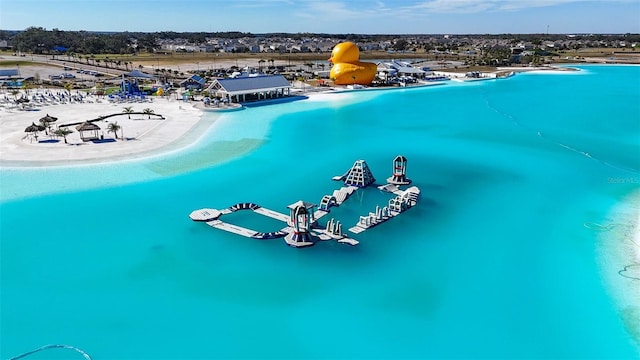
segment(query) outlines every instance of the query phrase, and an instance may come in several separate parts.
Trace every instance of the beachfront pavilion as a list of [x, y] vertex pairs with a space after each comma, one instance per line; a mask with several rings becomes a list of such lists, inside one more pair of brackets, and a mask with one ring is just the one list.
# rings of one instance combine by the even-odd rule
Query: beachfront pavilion
[[[76, 125], [76, 129], [79, 133], [82, 141], [87, 141], [96, 140], [99, 138], [98, 134], [98, 130], [100, 130], [100, 127], [92, 122], [87, 121], [77, 126]], [[89, 135], [86, 135], [88, 131]]]
[[217, 79], [206, 89], [216, 98], [226, 99], [231, 102], [246, 102], [248, 95], [250, 99], [257, 98], [257, 100], [289, 96], [291, 85], [288, 80], [281, 75], [264, 75], [266, 76], [244, 77]]

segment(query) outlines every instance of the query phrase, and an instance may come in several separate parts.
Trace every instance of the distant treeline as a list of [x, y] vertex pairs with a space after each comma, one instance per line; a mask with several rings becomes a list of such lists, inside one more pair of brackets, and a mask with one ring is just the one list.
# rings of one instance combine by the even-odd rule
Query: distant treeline
[[[141, 51], [151, 52], [159, 47], [158, 41], [164, 39], [184, 39], [193, 44], [204, 44], [207, 38], [236, 39], [246, 37], [261, 38], [290, 38], [296, 40], [313, 37], [320, 38], [330, 38], [360, 42], [392, 41], [396, 42], [400, 39], [412, 39], [413, 43], [420, 42], [424, 44], [435, 38], [442, 42], [445, 37], [441, 34], [426, 35], [415, 34], [395, 35], [375, 34], [371, 35], [363, 34], [285, 33], [276, 33], [256, 34], [240, 32], [174, 32], [170, 31], [149, 33], [145, 32], [105, 32], [48, 30], [41, 27], [30, 27], [23, 31], [16, 31], [0, 30], [0, 40], [8, 40], [14, 50], [23, 52], [38, 53], [50, 53], [57, 48], [69, 52], [81, 54], [129, 54]], [[471, 40], [508, 39], [514, 43], [520, 41], [538, 44], [544, 41], [566, 40], [568, 35], [560, 34], [472, 34], [468, 35], [449, 35], [447, 41], [453, 41], [465, 39]], [[640, 34], [573, 34], [571, 39], [576, 41], [583, 40], [595, 42], [625, 41], [631, 43], [640, 42]]]

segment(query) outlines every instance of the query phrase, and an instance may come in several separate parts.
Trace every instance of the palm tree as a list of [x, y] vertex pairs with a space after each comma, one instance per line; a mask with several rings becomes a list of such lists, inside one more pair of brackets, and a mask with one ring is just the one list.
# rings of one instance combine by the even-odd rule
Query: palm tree
[[96, 90], [96, 95], [104, 95], [104, 83], [102, 82], [98, 82], [95, 84]]
[[73, 131], [67, 127], [61, 127], [63, 128], [59, 128], [54, 131], [54, 134], [59, 136], [63, 136], [65, 144], [66, 143], [68, 143], [66, 137], [68, 135], [72, 133]]
[[69, 93], [70, 96], [71, 94], [71, 90], [73, 90], [73, 83], [69, 82], [66, 82], [64, 85], [65, 90]]
[[154, 113], [154, 110], [149, 108], [145, 108], [143, 111], [144, 114], [147, 114], [149, 119], [150, 119], [150, 115]]
[[107, 128], [107, 132], [113, 132], [115, 136], [116, 139], [118, 139], [117, 131], [121, 129], [121, 126], [116, 123], [118, 122], [109, 123], [109, 124]]
[[126, 107], [123, 108], [123, 113], [129, 114], [128, 115], [128, 119], [130, 119], [130, 114], [134, 112], [132, 107], [130, 106]]

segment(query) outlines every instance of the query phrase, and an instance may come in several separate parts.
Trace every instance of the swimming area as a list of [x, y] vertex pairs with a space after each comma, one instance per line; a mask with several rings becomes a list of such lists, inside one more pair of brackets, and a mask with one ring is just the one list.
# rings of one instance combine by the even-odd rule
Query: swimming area
[[[47, 343], [73, 344], [96, 358], [181, 358], [244, 357], [260, 358], [555, 357], [639, 357], [640, 302], [631, 300], [639, 281], [619, 276], [620, 264], [613, 257], [639, 250], [620, 237], [633, 226], [611, 214], [633, 207], [629, 198], [640, 189], [640, 66], [583, 66], [579, 72], [523, 73], [508, 79], [399, 90], [329, 94], [302, 101], [253, 108], [225, 114], [207, 114], [219, 118], [194, 146], [143, 160], [81, 166], [32, 169], [0, 168], [1, 313], [0, 357], [7, 358]], [[407, 174], [422, 191], [420, 203], [401, 216], [357, 236], [357, 248], [326, 241], [304, 250], [287, 247], [282, 240], [258, 241], [215, 230], [187, 218], [192, 210], [205, 207], [224, 208], [239, 202], [252, 202], [282, 212], [296, 200], [315, 202], [341, 185], [329, 179], [344, 172], [358, 159], [365, 159], [379, 183], [391, 174], [391, 160], [400, 153], [408, 158]], [[369, 187], [330, 214], [350, 226], [389, 196]], [[261, 231], [273, 231], [274, 222], [250, 213], [237, 213], [233, 221]]]

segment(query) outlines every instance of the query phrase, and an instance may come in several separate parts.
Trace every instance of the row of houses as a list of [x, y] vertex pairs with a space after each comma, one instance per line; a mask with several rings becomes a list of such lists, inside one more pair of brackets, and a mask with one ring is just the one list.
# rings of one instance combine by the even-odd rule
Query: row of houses
[[277, 38], [245, 37], [236, 39], [227, 39], [209, 38], [205, 43], [199, 44], [190, 43], [184, 39], [159, 39], [158, 42], [160, 51], [195, 52], [212, 52], [235, 53], [295, 53], [318, 52], [330, 52], [335, 45], [340, 40], [327, 38], [313, 38], [298, 40], [287, 38]]
[[[551, 49], [555, 50], [574, 49], [589, 47], [636, 47], [638, 44], [620, 40], [594, 39], [587, 37], [577, 37], [569, 35], [562, 39], [536, 42], [522, 41], [507, 37], [499, 38], [488, 38], [469, 36], [429, 35], [415, 35], [383, 40], [365, 40], [357, 41], [360, 49], [366, 51], [389, 51], [398, 50], [396, 46], [398, 41], [403, 40], [406, 44], [406, 50], [419, 49], [428, 49], [435, 53], [455, 53], [472, 49], [478, 49], [499, 46], [517, 49], [529, 50], [533, 48]], [[185, 39], [158, 39], [157, 41], [160, 51], [194, 52], [257, 53], [293, 53], [316, 52], [330, 52], [335, 45], [345, 39], [329, 37], [310, 37], [298, 39], [287, 37], [269, 37], [254, 36], [231, 39], [225, 38], [207, 38], [205, 42], [198, 44], [191, 43]]]

